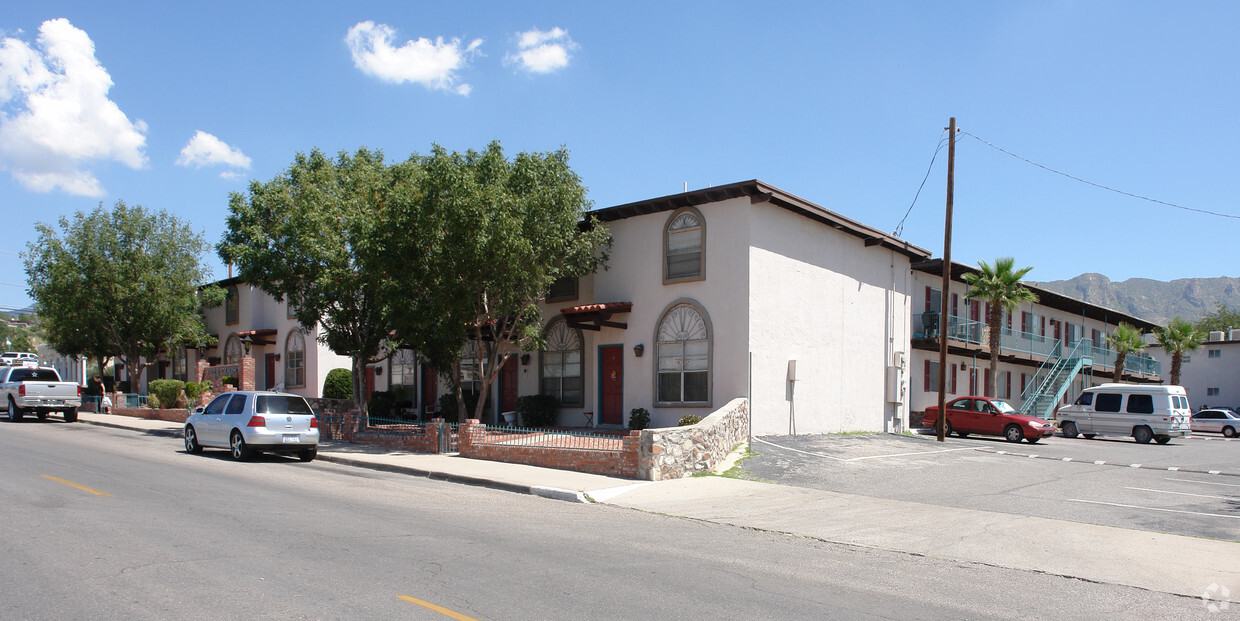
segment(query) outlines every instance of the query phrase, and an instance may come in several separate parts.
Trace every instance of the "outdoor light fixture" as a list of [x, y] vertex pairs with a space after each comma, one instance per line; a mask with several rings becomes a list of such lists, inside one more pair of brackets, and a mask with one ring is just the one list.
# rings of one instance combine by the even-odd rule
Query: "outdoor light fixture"
[[253, 342], [252, 338], [248, 333], [240, 339], [240, 340], [243, 345], [244, 349], [244, 355], [248, 356], [251, 355], [251, 349]]
[[375, 367], [374, 370], [374, 374], [377, 376], [381, 376], [383, 371], [383, 367]]
[[636, 357], [642, 357], [644, 350], [644, 344], [638, 344], [634, 346], [633, 350]]
[[961, 362], [960, 364], [960, 368], [963, 372], [963, 370], [967, 370], [967, 363], [965, 362]]
[[527, 352], [522, 354], [520, 358], [522, 366], [529, 364], [531, 358], [531, 354]]

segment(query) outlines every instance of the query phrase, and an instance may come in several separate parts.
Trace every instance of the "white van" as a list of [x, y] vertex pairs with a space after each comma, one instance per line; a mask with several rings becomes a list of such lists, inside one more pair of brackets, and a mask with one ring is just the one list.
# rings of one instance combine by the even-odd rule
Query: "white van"
[[1073, 404], [1062, 408], [1055, 415], [1064, 437], [1072, 438], [1080, 434], [1087, 438], [1104, 435], [1131, 436], [1139, 443], [1147, 443], [1152, 439], [1161, 444], [1166, 444], [1174, 437], [1185, 437], [1191, 434], [1191, 410], [1185, 389], [1179, 386], [1109, 383], [1086, 389]]

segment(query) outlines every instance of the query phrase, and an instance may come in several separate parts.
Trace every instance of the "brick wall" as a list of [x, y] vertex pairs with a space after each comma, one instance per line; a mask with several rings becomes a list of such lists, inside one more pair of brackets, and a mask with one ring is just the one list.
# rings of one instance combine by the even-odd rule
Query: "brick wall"
[[642, 432], [632, 431], [622, 439], [622, 448], [617, 451], [573, 449], [574, 448], [480, 444], [474, 441], [485, 432], [486, 426], [476, 419], [471, 419], [460, 425], [460, 455], [464, 457], [530, 465], [627, 478], [638, 478], [638, 449]]

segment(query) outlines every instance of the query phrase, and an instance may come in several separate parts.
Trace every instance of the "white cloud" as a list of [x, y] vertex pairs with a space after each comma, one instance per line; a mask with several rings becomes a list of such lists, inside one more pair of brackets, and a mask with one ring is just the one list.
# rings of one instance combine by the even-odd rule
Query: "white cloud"
[[457, 37], [445, 43], [441, 36], [433, 41], [423, 38], [407, 41], [399, 47], [393, 46], [396, 31], [387, 25], [365, 20], [350, 28], [345, 38], [356, 67], [366, 74], [391, 83], [415, 82], [436, 90], [448, 90], [466, 96], [473, 89], [470, 85], [458, 82], [457, 71], [465, 67], [483, 41], [477, 38], [465, 46]]
[[103, 161], [115, 161], [135, 169], [146, 167], [145, 140], [146, 124], [140, 120], [132, 122], [107, 95], [113, 83], [108, 73], [95, 57], [94, 44], [87, 34], [62, 18], [47, 21], [40, 25], [37, 50], [18, 38], [5, 38], [0, 45], [0, 167], [8, 171], [27, 189], [38, 192], [48, 192], [58, 189], [75, 195], [100, 196], [105, 191], [89, 168], [91, 164]]
[[[212, 134], [198, 130], [181, 151], [176, 164], [182, 166], [192, 166], [196, 168], [207, 166], [221, 165], [232, 168], [249, 169], [251, 165], [251, 159], [239, 149], [228, 145]], [[227, 171], [220, 175], [225, 178], [232, 178], [237, 176], [241, 173], [234, 171]]]
[[531, 73], [550, 73], [563, 68], [569, 64], [571, 53], [579, 47], [568, 35], [567, 31], [557, 27], [547, 31], [534, 29], [518, 34], [518, 53], [506, 56], [505, 61]]

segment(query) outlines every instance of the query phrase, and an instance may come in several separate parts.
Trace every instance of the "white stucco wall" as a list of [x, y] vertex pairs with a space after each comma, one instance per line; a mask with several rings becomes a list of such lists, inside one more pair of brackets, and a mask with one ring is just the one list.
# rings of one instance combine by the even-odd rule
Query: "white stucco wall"
[[[1190, 403], [1195, 410], [1207, 405], [1233, 407], [1240, 406], [1240, 341], [1203, 342], [1198, 349], [1185, 353], [1186, 362], [1182, 362], [1180, 384], [1186, 389]], [[1171, 357], [1161, 347], [1151, 346], [1146, 350], [1152, 357], [1161, 362], [1164, 383], [1170, 383]], [[1209, 354], [1210, 350], [1218, 350], [1218, 356], [1212, 359]], [[1210, 388], [1218, 388], [1218, 395], [1208, 394]]]
[[[752, 227], [749, 273], [749, 347], [753, 352], [752, 432], [756, 435], [853, 431], [898, 431], [907, 402], [907, 392], [899, 405], [887, 401], [888, 367], [896, 362], [898, 352], [908, 355], [910, 305], [910, 263], [907, 256], [878, 247], [865, 248], [862, 240], [773, 205], [754, 205], [749, 216]], [[789, 360], [796, 360], [796, 382], [788, 382]]]

